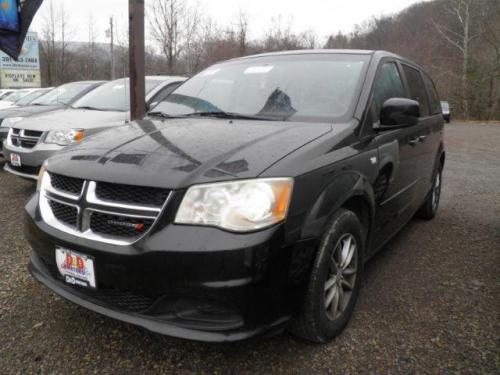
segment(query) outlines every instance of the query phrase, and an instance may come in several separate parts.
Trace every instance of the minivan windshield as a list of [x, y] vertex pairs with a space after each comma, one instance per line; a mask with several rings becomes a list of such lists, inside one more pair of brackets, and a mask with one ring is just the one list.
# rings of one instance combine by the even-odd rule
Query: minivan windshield
[[[74, 108], [82, 108], [113, 111], [128, 111], [130, 103], [129, 98], [129, 78], [125, 79], [118, 79], [104, 84], [87, 95], [86, 95], [73, 104]], [[145, 93], [147, 94], [163, 81], [159, 79], [146, 78], [145, 85]]]
[[212, 114], [217, 117], [222, 115], [253, 119], [265, 119], [285, 121], [330, 122], [352, 116], [356, 95], [360, 89], [365, 70], [369, 60], [369, 55], [355, 54], [298, 54], [296, 55], [278, 55], [241, 59], [215, 65], [203, 71], [184, 83], [155, 107], [152, 113], [162, 113], [169, 116], [206, 116]]
[[75, 82], [61, 85], [52, 90], [48, 93], [35, 100], [30, 104], [35, 105], [53, 105], [61, 103], [67, 105], [71, 103], [74, 99], [76, 97], [95, 83], [87, 82]]

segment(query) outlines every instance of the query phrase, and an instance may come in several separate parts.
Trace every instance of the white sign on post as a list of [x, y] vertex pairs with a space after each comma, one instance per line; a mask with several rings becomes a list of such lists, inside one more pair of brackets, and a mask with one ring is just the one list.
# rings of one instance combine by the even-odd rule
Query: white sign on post
[[0, 88], [33, 88], [41, 86], [38, 37], [36, 33], [32, 32], [28, 32], [23, 45], [18, 61], [16, 61], [0, 50]]

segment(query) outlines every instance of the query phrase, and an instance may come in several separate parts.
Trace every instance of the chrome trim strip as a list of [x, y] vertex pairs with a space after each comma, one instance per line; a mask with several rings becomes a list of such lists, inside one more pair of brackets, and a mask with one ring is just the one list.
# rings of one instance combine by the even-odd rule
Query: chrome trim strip
[[[45, 223], [56, 229], [74, 236], [78, 237], [112, 244], [125, 246], [130, 244], [130, 242], [108, 238], [96, 234], [90, 230], [84, 231], [86, 232], [81, 232], [74, 228], [64, 224], [57, 219], [53, 214], [49, 203], [49, 199], [42, 191], [40, 194], [39, 203], [40, 211], [43, 219]], [[66, 204], [68, 203], [60, 202]]]
[[87, 202], [98, 205], [110, 207], [126, 209], [130, 210], [151, 211], [157, 213], [157, 214], [161, 212], [161, 208], [157, 208], [149, 206], [121, 203], [116, 203], [111, 201], [103, 200], [97, 197], [96, 190], [98, 184], [94, 181], [89, 181], [86, 197]]
[[[173, 195], [173, 191], [170, 191], [162, 207], [157, 211], [157, 215], [153, 216], [138, 215], [102, 210], [94, 207], [90, 208], [85, 208], [83, 212], [80, 212], [80, 207], [76, 204], [58, 200], [57, 197], [47, 196], [46, 193], [47, 180], [43, 177], [42, 184], [39, 200], [40, 211], [43, 219], [47, 224], [61, 231], [77, 237], [95, 241], [102, 242], [114, 245], [125, 246], [130, 245], [140, 240], [156, 227], [159, 217], [161, 216], [168, 205]], [[150, 228], [139, 236], [125, 240], [121, 240], [114, 237], [95, 233], [90, 228], [90, 217], [93, 212], [100, 212], [113, 215], [140, 218], [144, 218], [154, 220]], [[81, 231], [70, 226], [66, 225], [55, 218], [50, 207], [49, 200], [53, 200], [65, 205], [77, 207]], [[84, 192], [87, 184], [93, 182], [85, 180], [82, 192]], [[122, 208], [131, 209], [126, 204]], [[44, 177], [49, 176], [47, 171]], [[141, 206], [141, 210], [145, 210]]]
[[29, 179], [36, 180], [38, 176], [26, 173], [19, 172], [14, 170], [9, 167], [8, 163], [5, 163], [3, 169], [8, 172], [17, 176]]

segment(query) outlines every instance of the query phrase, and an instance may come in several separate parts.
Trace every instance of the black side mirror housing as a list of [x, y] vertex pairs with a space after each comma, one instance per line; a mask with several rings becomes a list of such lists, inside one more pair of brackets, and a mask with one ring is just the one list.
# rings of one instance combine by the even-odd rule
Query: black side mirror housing
[[418, 101], [405, 98], [390, 98], [383, 103], [380, 115], [380, 124], [377, 129], [383, 130], [387, 129], [388, 130], [412, 126], [417, 124], [420, 116], [420, 105]]

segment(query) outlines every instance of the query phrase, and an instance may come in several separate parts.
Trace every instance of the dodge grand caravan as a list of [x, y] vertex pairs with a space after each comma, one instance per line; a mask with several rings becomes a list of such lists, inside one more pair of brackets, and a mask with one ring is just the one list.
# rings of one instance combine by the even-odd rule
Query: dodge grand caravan
[[309, 341], [326, 342], [345, 328], [359, 294], [365, 262], [416, 215], [432, 220], [438, 208], [445, 155], [443, 144], [443, 121], [439, 99], [430, 77], [420, 67], [394, 54], [378, 51], [346, 51], [324, 50], [264, 54], [219, 63], [194, 76], [156, 106], [145, 119], [92, 136], [51, 157], [41, 170], [37, 192], [27, 204], [26, 235], [33, 249], [29, 269], [34, 278], [68, 300], [99, 313], [167, 335], [203, 341], [235, 341], [266, 333], [277, 333], [286, 328]]

